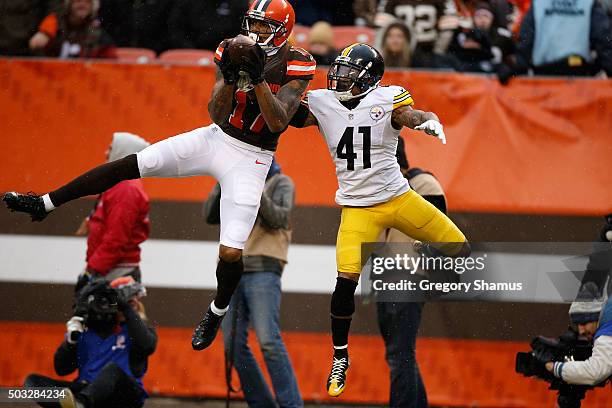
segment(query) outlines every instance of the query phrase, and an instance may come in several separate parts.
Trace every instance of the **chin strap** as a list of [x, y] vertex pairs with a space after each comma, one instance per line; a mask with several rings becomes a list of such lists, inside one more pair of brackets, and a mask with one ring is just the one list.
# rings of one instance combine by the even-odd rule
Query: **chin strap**
[[380, 81], [379, 81], [372, 87], [366, 91], [361, 93], [357, 95], [353, 95], [352, 93], [352, 89], [347, 91], [341, 92], [335, 91], [335, 95], [338, 100], [342, 102], [346, 102], [355, 99], [363, 97], [378, 87]]

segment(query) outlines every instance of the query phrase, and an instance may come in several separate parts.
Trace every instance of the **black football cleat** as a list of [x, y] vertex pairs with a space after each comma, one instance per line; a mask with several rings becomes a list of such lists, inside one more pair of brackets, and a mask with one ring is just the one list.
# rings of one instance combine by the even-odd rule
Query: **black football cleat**
[[27, 194], [21, 194], [14, 192], [8, 192], [4, 194], [3, 199], [8, 209], [12, 211], [23, 212], [30, 214], [32, 221], [41, 221], [48, 215], [42, 197], [30, 192]]
[[215, 338], [220, 326], [222, 320], [224, 316], [220, 316], [212, 312], [211, 308], [209, 307], [203, 318], [195, 329], [192, 338], [192, 348], [197, 351], [205, 349], [211, 345]]
[[332, 368], [329, 376], [327, 382], [327, 391], [329, 396], [336, 397], [340, 396], [344, 392], [345, 388], [346, 376], [347, 371], [350, 365], [348, 355], [334, 355], [332, 364]]

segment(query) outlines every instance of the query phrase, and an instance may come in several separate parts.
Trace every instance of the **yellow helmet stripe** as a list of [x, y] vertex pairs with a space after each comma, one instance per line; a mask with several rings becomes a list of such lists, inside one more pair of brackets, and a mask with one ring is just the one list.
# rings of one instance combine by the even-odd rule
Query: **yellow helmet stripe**
[[353, 48], [359, 44], [360, 43], [357, 43], [353, 44], [344, 49], [341, 55], [344, 56], [349, 56], [349, 54]]

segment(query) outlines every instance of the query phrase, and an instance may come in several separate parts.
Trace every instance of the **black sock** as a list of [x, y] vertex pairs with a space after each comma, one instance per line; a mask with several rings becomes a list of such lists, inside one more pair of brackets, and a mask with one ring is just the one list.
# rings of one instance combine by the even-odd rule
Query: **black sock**
[[[332, 337], [335, 353], [343, 354], [347, 353], [348, 337], [353, 313], [355, 309], [354, 294], [357, 286], [357, 282], [338, 276], [335, 289], [332, 295], [331, 306], [331, 323]], [[337, 347], [345, 347], [340, 349]]]
[[79, 176], [67, 184], [49, 193], [49, 197], [56, 208], [67, 202], [90, 195], [94, 195], [102, 193], [122, 181], [132, 179], [140, 178], [136, 154], [133, 154], [121, 159], [98, 166]]
[[244, 269], [242, 258], [238, 261], [234, 262], [227, 262], [221, 259], [219, 260], [216, 271], [217, 281], [217, 292], [214, 301], [215, 306], [220, 309], [224, 309], [228, 307], [232, 296], [235, 290], [238, 285]]

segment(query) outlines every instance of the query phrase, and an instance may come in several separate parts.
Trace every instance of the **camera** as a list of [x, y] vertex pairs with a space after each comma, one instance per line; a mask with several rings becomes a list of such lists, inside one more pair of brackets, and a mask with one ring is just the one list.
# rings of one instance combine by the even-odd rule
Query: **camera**
[[[594, 389], [594, 386], [578, 385], [571, 385], [556, 377], [545, 368], [546, 361], [564, 362], [569, 361], [583, 361], [588, 359], [592, 353], [593, 342], [581, 338], [574, 329], [570, 328], [556, 339], [540, 336], [535, 337], [531, 342], [531, 352], [517, 352], [515, 363], [515, 371], [527, 377], [535, 377], [549, 383], [549, 390], [558, 390], [558, 403], [561, 408], [580, 406], [580, 402], [585, 396], [587, 391]], [[604, 386], [605, 382], [595, 386]]]

